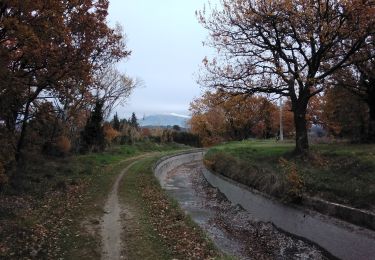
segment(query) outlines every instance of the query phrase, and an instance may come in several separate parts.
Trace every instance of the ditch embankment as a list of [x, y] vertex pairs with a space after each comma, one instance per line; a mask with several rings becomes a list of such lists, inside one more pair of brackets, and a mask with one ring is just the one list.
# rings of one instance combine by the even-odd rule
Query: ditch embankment
[[[180, 206], [206, 231], [216, 244], [220, 248], [229, 254], [235, 255], [240, 258], [246, 258], [254, 255], [261, 258], [273, 258], [278, 257], [292, 259], [324, 259], [331, 256], [343, 259], [371, 259], [375, 254], [375, 233], [370, 230], [324, 215], [312, 210], [278, 201], [273, 198], [223, 176], [208, 171], [202, 164], [204, 151], [199, 150], [192, 153], [177, 155], [160, 160], [155, 168], [155, 174], [169, 194], [180, 202]], [[239, 244], [229, 244], [226, 240], [231, 242], [238, 240]], [[209, 193], [216, 199], [206, 199]], [[218, 192], [212, 191], [212, 187], [216, 187]], [[325, 250], [320, 251], [314, 244]], [[310, 240], [313, 244], [302, 242]], [[242, 223], [240, 219], [247, 219]], [[288, 237], [286, 233], [294, 235]], [[324, 251], [330, 252], [328, 256]], [[207, 185], [203, 184], [206, 179]], [[278, 229], [284, 231], [279, 233]], [[221, 194], [226, 195], [220, 198]]]

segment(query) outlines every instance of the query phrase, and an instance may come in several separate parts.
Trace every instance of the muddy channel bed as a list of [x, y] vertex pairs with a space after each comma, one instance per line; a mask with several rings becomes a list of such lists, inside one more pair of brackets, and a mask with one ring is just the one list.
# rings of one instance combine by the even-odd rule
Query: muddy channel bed
[[196, 161], [190, 163], [184, 164], [168, 172], [165, 177], [162, 184], [164, 188], [170, 196], [177, 200], [181, 207], [208, 235], [219, 249], [228, 254], [240, 259], [330, 259], [327, 255], [316, 246], [289, 235], [279, 230], [270, 223], [261, 222], [249, 213], [237, 205], [232, 204], [215, 188], [211, 187], [205, 179], [202, 172], [203, 166], [202, 161]]

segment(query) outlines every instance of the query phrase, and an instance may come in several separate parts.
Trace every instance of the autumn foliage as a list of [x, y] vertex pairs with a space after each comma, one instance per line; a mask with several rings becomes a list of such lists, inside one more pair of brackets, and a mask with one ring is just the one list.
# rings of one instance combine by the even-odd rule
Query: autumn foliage
[[107, 144], [111, 144], [113, 140], [119, 136], [120, 136], [120, 132], [119, 132], [113, 128], [110, 124], [105, 124], [103, 127], [104, 137], [107, 143]]
[[[264, 97], [256, 96], [232, 95], [220, 91], [218, 92], [206, 92], [203, 97], [195, 100], [191, 103], [190, 108], [192, 115], [190, 122], [192, 132], [199, 135], [204, 146], [215, 144], [227, 140], [241, 140], [252, 137], [255, 138], [268, 138], [277, 136], [279, 129], [279, 107]], [[289, 106], [283, 106], [284, 126], [284, 131], [286, 136], [293, 136], [293, 130], [292, 115]]]
[[56, 146], [58, 150], [60, 153], [65, 155], [69, 153], [71, 149], [71, 143], [68, 137], [66, 136], [59, 136], [56, 141]]
[[365, 102], [364, 102], [356, 95], [344, 88], [336, 86], [328, 89], [322, 99], [322, 112], [320, 116], [321, 123], [326, 130], [331, 136], [339, 138], [345, 138], [357, 142], [365, 140], [366, 141], [369, 121], [368, 112], [368, 108]]
[[113, 64], [130, 55], [130, 51], [125, 47], [125, 37], [120, 26], [110, 27], [107, 22], [109, 0], [68, 1], [56, 1], [31, 0], [17, 1], [6, 0], [0, 2], [0, 141], [6, 147], [11, 146], [0, 158], [7, 157], [4, 161], [6, 169], [14, 161], [20, 161], [30, 151], [36, 152], [42, 150], [46, 153], [57, 150], [65, 153], [71, 150], [76, 151], [80, 150], [82, 132], [98, 100], [103, 103], [104, 111], [109, 113], [114, 106], [128, 97], [136, 82], [114, 69]]

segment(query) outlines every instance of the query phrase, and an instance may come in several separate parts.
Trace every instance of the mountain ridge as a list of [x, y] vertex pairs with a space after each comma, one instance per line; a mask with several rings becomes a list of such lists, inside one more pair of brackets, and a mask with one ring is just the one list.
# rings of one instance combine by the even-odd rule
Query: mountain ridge
[[186, 128], [187, 126], [187, 121], [191, 118], [188, 116], [182, 115], [174, 113], [169, 113], [171, 114], [158, 114], [146, 116], [142, 119], [138, 121], [141, 127], [150, 126], [172, 126], [177, 125], [181, 127]]

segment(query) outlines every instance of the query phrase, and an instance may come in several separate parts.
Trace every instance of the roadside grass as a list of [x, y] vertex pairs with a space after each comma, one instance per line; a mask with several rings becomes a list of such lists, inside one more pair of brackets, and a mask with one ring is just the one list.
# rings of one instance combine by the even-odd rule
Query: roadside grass
[[188, 147], [183, 145], [172, 143], [163, 144], [159, 144], [152, 142], [140, 142], [135, 144], [130, 146], [131, 145], [116, 146], [105, 152], [101, 153], [94, 153], [87, 155], [77, 157], [81, 161], [88, 163], [94, 163], [94, 165], [99, 165], [103, 166], [121, 161], [122, 160], [131, 156], [135, 156], [141, 154], [149, 152], [161, 152], [171, 150], [185, 149]]
[[42, 157], [41, 155], [30, 155], [22, 168], [22, 181], [16, 190], [9, 186], [0, 193], [0, 259], [100, 259], [101, 252], [99, 230], [100, 219], [103, 213], [103, 206], [117, 174], [132, 161], [127, 159], [150, 152], [171, 151], [185, 148], [179, 145], [171, 144], [161, 145], [153, 143], [139, 143], [132, 146], [116, 146], [103, 153], [73, 156], [65, 158]]
[[167, 196], [160, 186], [152, 171], [152, 165], [162, 156], [160, 156], [144, 159], [137, 163], [125, 174], [120, 187], [120, 197], [126, 207], [127, 212], [124, 218], [130, 224], [126, 226], [123, 236], [125, 242], [124, 249], [125, 254], [131, 259], [229, 259], [217, 251], [212, 243], [195, 223], [187, 216], [183, 212], [179, 207], [177, 202]]
[[310, 155], [306, 157], [292, 157], [294, 143], [283, 143], [272, 141], [262, 141], [248, 140], [240, 142], [231, 142], [211, 148], [206, 155], [205, 160], [206, 165], [213, 170], [244, 184], [285, 200], [297, 200], [302, 193], [359, 208], [371, 210], [375, 210], [375, 145], [343, 144], [326, 144], [312, 145]]

